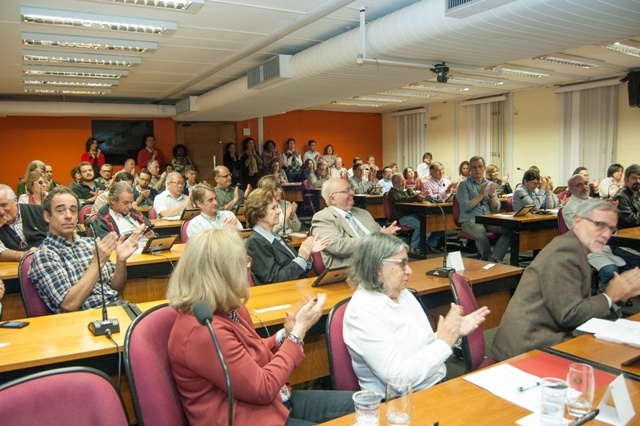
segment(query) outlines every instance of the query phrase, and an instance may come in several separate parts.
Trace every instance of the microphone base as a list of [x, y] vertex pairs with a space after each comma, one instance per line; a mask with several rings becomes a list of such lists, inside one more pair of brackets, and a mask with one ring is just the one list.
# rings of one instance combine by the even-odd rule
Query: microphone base
[[445, 277], [449, 277], [451, 273], [455, 272], [455, 268], [441, 267], [440, 268], [436, 268], [428, 271], [427, 270], [426, 275], [430, 276], [441, 277], [441, 278]]
[[101, 320], [93, 321], [88, 324], [88, 328], [94, 336], [101, 336], [106, 335], [107, 329], [113, 334], [120, 333], [120, 328], [118, 319], [108, 319], [106, 320]]

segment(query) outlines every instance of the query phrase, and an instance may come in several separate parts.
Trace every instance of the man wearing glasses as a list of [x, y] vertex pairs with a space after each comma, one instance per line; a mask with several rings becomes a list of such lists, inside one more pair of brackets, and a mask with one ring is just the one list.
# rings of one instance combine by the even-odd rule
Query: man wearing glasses
[[184, 209], [192, 207], [192, 202], [190, 197], [186, 196], [183, 192], [185, 183], [181, 174], [177, 172], [172, 172], [167, 177], [167, 189], [157, 195], [154, 201], [154, 207], [159, 218], [174, 220], [179, 219]]
[[349, 183], [343, 179], [335, 178], [327, 180], [322, 186], [321, 194], [328, 206], [316, 213], [312, 219], [313, 234], [321, 237], [329, 237], [329, 245], [321, 252], [323, 261], [326, 268], [347, 265], [351, 263], [351, 257], [359, 243], [361, 238], [372, 233], [380, 232], [394, 235], [398, 228], [395, 222], [387, 227], [381, 228], [367, 210], [354, 207], [354, 192]]
[[18, 204], [15, 193], [8, 185], [0, 184], [0, 261], [19, 261], [28, 253], [35, 250], [42, 242], [46, 238], [47, 232], [47, 225], [44, 219], [41, 205]]
[[640, 295], [640, 269], [635, 268], [614, 277], [603, 293], [591, 296], [591, 267], [586, 257], [591, 253], [599, 253], [616, 230], [618, 212], [615, 206], [605, 200], [591, 199], [581, 204], [576, 211], [572, 230], [556, 238], [542, 250], [529, 267], [525, 269], [519, 284], [503, 316], [493, 342], [493, 355], [502, 360], [524, 353], [530, 350], [547, 348], [573, 337], [572, 331], [591, 318], [603, 318], [610, 315], [613, 304]]
[[216, 166], [214, 169], [214, 176], [216, 183], [215, 192], [218, 205], [220, 210], [227, 210], [232, 211], [236, 216], [239, 206], [244, 204], [244, 199], [248, 196], [252, 189], [251, 185], [248, 185], [244, 192], [237, 186], [232, 188], [232, 175], [228, 168], [224, 166]]

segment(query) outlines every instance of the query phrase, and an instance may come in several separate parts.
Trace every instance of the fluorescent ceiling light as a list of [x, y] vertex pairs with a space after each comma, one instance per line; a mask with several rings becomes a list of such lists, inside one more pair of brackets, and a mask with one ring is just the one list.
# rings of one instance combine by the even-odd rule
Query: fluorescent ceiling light
[[544, 78], [549, 77], [550, 74], [530, 70], [526, 69], [510, 68], [506, 67], [491, 67], [487, 70], [495, 71], [502, 74], [506, 74], [519, 76], [531, 78]]
[[112, 87], [119, 84], [119, 80], [95, 79], [77, 79], [62, 77], [23, 77], [23, 84], [27, 86], [56, 86], [71, 87], [94, 88]]
[[471, 84], [483, 85], [494, 86], [499, 86], [505, 83], [502, 81], [487, 80], [475, 78], [465, 77], [459, 77], [453, 76], [449, 77], [449, 81], [464, 83]]
[[599, 67], [598, 65], [584, 61], [561, 57], [557, 55], [555, 56], [542, 56], [533, 58], [533, 60], [536, 60], [558, 65], [566, 66], [575, 68], [588, 69]]
[[358, 96], [345, 99], [348, 101], [354, 100], [357, 101], [365, 101], [380, 102], [395, 103], [399, 103], [406, 102], [408, 99], [400, 98], [393, 98], [382, 96], [377, 96], [368, 95], [364, 96]]
[[172, 33], [178, 28], [176, 22], [141, 19], [131, 17], [123, 17], [104, 15], [100, 15], [82, 12], [51, 10], [42, 8], [24, 7], [20, 7], [22, 23], [28, 23], [77, 28], [116, 31], [122, 31], [130, 33], [138, 33], [162, 35], [168, 35]]
[[382, 106], [381, 104], [377, 104], [364, 102], [350, 101], [334, 101], [330, 104], [337, 105], [353, 106], [362, 107], [369, 107], [376, 108]]
[[421, 97], [425, 98], [434, 97], [435, 95], [434, 94], [417, 91], [413, 91], [391, 90], [387, 90], [389, 91], [384, 91], [378, 92], [375, 94], [386, 95], [404, 96], [411, 97]]
[[624, 44], [619, 42], [615, 42], [615, 43], [604, 45], [600, 47], [610, 50], [627, 55], [636, 57], [640, 57], [640, 47], [632, 46], [628, 44]]
[[36, 86], [24, 86], [24, 91], [27, 93], [55, 94], [74, 95], [102, 95], [111, 93], [111, 89], [106, 88], [86, 89], [64, 88], [44, 88]]
[[155, 42], [146, 42], [129, 40], [89, 37], [83, 37], [61, 34], [50, 34], [26, 32], [22, 32], [21, 36], [23, 45], [31, 47], [44, 47], [67, 48], [85, 49], [95, 51], [106, 51], [144, 53], [150, 53], [156, 51], [158, 44]]
[[83, 67], [46, 66], [27, 65], [23, 65], [23, 75], [28, 76], [45, 76], [68, 77], [96, 78], [107, 79], [117, 79], [128, 76], [129, 72], [128, 70], [103, 70], [95, 68]]
[[432, 90], [436, 90], [454, 92], [458, 92], [469, 91], [470, 89], [469, 87], [447, 84], [440, 85], [425, 83], [413, 83], [406, 86], [401, 87], [404, 89], [417, 89]]
[[196, 12], [204, 5], [204, 0], [84, 0], [87, 1], [94, 1], [104, 3], [123, 4], [158, 8], [158, 9], [186, 11], [191, 12]]
[[129, 67], [141, 64], [141, 58], [137, 57], [131, 57], [91, 54], [81, 52], [75, 53], [57, 53], [44, 51], [26, 50], [22, 50], [23, 60], [28, 62], [49, 63], [61, 63], [84, 64]]

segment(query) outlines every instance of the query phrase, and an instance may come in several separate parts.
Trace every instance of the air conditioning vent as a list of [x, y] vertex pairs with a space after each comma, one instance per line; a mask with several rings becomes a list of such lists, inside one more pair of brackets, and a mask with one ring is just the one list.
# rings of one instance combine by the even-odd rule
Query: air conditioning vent
[[251, 69], [247, 72], [247, 84], [249, 89], [253, 89], [262, 88], [285, 80], [291, 78], [289, 63], [292, 56], [290, 55], [279, 55], [255, 68]]
[[445, 16], [449, 17], [462, 19], [514, 2], [516, 0], [444, 0], [446, 4]]

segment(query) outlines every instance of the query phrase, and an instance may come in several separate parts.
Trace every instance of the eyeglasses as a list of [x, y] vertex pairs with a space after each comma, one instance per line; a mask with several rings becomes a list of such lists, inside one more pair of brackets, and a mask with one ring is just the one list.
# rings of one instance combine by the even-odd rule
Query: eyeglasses
[[351, 187], [350, 187], [343, 190], [332, 192], [330, 195], [332, 196], [336, 194], [347, 194], [354, 191], [353, 190]]
[[231, 176], [231, 174], [228, 174], [224, 175], [219, 175], [216, 177], [222, 178], [224, 179], [232, 177]]
[[607, 231], [611, 232], [611, 235], [616, 235], [618, 231], [618, 229], [614, 227], [609, 226], [606, 222], [596, 221], [586, 217], [582, 218], [594, 224], [598, 230], [598, 231], [602, 232], [606, 232]]
[[170, 184], [176, 184], [178, 186], [183, 186], [185, 185], [184, 182], [167, 182]]
[[39, 181], [36, 182], [36, 183], [42, 186], [43, 184], [44, 186], [45, 182], [41, 180]]
[[406, 269], [408, 265], [409, 261], [409, 259], [408, 258], [398, 259], [392, 259], [388, 258], [390, 259], [383, 259], [382, 262], [389, 262], [399, 264], [402, 269]]

